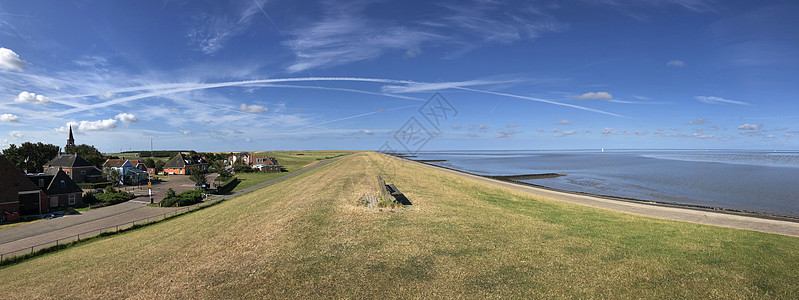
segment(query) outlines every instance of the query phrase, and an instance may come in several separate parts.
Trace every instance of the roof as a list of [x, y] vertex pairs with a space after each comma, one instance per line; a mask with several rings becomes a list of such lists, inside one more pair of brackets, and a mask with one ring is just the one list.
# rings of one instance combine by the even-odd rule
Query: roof
[[187, 166], [208, 164], [203, 158], [198, 155], [192, 156], [185, 154], [179, 153], [165, 164], [163, 168], [183, 168]]
[[[46, 183], [46, 187], [42, 188], [46, 195], [55, 195], [71, 193], [75, 193], [82, 192], [82, 189], [62, 170], [58, 170], [55, 175], [40, 175], [28, 176], [31, 181], [35, 184], [38, 184], [38, 179], [44, 179]], [[64, 181], [64, 185], [62, 187], [61, 183], [62, 179]]]
[[76, 154], [60, 154], [55, 158], [51, 160], [51, 161], [45, 164], [45, 167], [66, 167], [70, 168], [77, 167], [93, 167], [93, 165], [84, 159], [80, 157]]
[[33, 191], [40, 190], [37, 186], [27, 178], [28, 177], [12, 163], [2, 155], [0, 155], [0, 202], [5, 202], [16, 201], [18, 192]]
[[105, 167], [121, 167], [129, 160], [123, 159], [108, 159], [104, 164]]

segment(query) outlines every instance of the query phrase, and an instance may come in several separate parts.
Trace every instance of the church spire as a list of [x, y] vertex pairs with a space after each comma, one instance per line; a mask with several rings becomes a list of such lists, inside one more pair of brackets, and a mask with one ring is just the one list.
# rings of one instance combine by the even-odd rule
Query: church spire
[[70, 124], [69, 129], [69, 136], [67, 140], [67, 143], [65, 149], [65, 153], [66, 151], [66, 149], [72, 146], [75, 146], [73, 134], [72, 129]]

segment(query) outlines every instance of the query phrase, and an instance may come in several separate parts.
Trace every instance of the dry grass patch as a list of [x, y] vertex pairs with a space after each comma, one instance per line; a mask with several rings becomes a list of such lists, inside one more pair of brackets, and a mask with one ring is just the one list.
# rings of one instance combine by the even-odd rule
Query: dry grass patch
[[[799, 239], [789, 237], [655, 219], [612, 212], [548, 199], [537, 199], [525, 194], [395, 160], [375, 153], [361, 153], [341, 159], [301, 175], [207, 209], [146, 228], [41, 257], [0, 270], [0, 288], [10, 298], [65, 297], [92, 298], [217, 298], [460, 297], [521, 297], [682, 298], [798, 297]], [[360, 207], [357, 200], [366, 193], [376, 193], [376, 174], [397, 185], [414, 204], [412, 210], [400, 212], [377, 212]]]

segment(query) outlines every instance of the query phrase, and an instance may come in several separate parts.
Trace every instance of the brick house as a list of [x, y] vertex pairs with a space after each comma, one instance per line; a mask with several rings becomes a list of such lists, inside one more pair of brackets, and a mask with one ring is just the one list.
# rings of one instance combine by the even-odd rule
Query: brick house
[[237, 153], [231, 153], [231, 154], [228, 158], [227, 163], [228, 165], [233, 166], [236, 162], [240, 162], [244, 165], [248, 166], [252, 164], [252, 156], [250, 153], [246, 152], [239, 152]]
[[260, 172], [272, 173], [276, 173], [281, 172], [281, 166], [274, 157], [269, 157], [265, 155], [252, 155], [252, 167], [260, 170]]
[[46, 198], [43, 192], [21, 171], [14, 166], [10, 161], [0, 154], [0, 221], [16, 218], [21, 214], [39, 214], [47, 212], [47, 207]]
[[188, 154], [183, 153], [179, 153], [164, 165], [163, 170], [166, 174], [174, 174], [185, 175], [189, 174], [190, 170], [195, 168], [199, 168], [206, 172], [209, 164], [203, 158], [198, 155], [192, 156]]
[[44, 173], [36, 174], [28, 174], [28, 178], [43, 191], [48, 208], [55, 208], [60, 207], [81, 205], [83, 190], [62, 170], [58, 170], [53, 174]]
[[76, 154], [59, 154], [58, 156], [46, 164], [44, 166], [45, 173], [55, 174], [60, 169], [64, 171], [74, 182], [79, 183], [87, 182], [92, 183], [105, 181], [102, 175], [102, 171]]

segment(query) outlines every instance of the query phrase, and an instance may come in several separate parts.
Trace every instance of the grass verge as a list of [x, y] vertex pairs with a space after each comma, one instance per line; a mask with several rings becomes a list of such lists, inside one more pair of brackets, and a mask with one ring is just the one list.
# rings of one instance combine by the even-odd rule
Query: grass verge
[[[798, 298], [799, 289], [799, 238], [636, 216], [537, 197], [393, 159], [374, 153], [362, 153], [343, 158], [292, 178], [192, 214], [108, 238], [100, 239], [0, 269], [0, 288], [8, 298], [118, 298], [127, 297], [150, 298], [444, 298], [467, 297], [549, 298], [560, 297], [591, 298]], [[396, 185], [414, 204], [411, 210], [400, 212], [377, 212], [358, 206], [359, 196], [376, 193], [375, 174]]]

